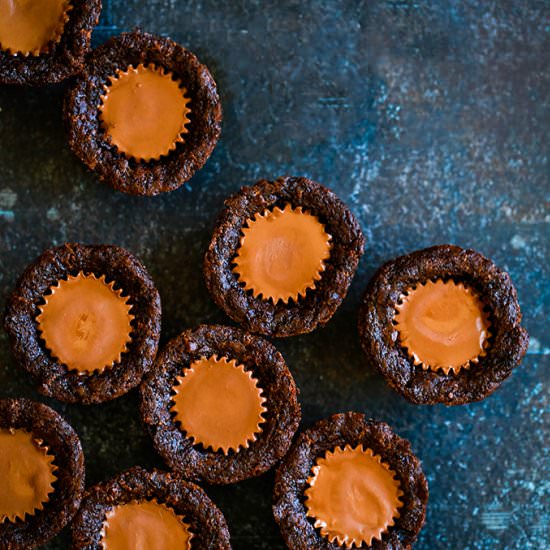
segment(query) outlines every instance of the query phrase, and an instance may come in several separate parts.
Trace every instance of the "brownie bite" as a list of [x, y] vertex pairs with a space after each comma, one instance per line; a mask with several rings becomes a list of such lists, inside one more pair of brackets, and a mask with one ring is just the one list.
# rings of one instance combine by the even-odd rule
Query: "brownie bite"
[[200, 63], [195, 55], [170, 39], [138, 31], [114, 37], [92, 52], [81, 75], [67, 93], [65, 100], [64, 113], [71, 148], [80, 159], [103, 180], [116, 189], [134, 195], [154, 195], [176, 189], [192, 177], [194, 173], [204, 165], [216, 145], [221, 129], [221, 106], [215, 82], [206, 66]]
[[92, 30], [98, 22], [101, 10], [101, 0], [43, 0], [39, 2], [0, 0], [0, 83], [5, 84], [40, 85], [59, 82], [81, 71], [83, 67], [85, 55], [89, 49]]
[[268, 470], [286, 454], [299, 424], [301, 414], [297, 396], [297, 388], [281, 354], [267, 340], [232, 327], [203, 325], [194, 330], [188, 330], [169, 342], [159, 354], [153, 368], [141, 384], [141, 414], [156, 449], [170, 467], [190, 480], [215, 484], [228, 484], [259, 475]]
[[26, 399], [1, 399], [0, 407], [0, 547], [10, 549], [29, 549], [43, 544], [57, 534], [72, 518], [79, 507], [84, 487], [84, 457], [78, 436], [67, 422], [55, 411], [43, 404]]
[[412, 452], [408, 441], [397, 436], [387, 424], [366, 419], [363, 414], [350, 412], [334, 415], [300, 434], [278, 469], [275, 482], [273, 511], [285, 542], [291, 550], [305, 549], [332, 550], [348, 548], [377, 549], [410, 549], [424, 523], [428, 496], [428, 486], [419, 461]]
[[520, 362], [528, 347], [528, 336], [524, 328], [520, 326], [521, 316], [516, 291], [508, 274], [478, 252], [450, 245], [441, 245], [418, 251], [389, 261], [379, 269], [367, 286], [359, 313], [359, 333], [362, 346], [370, 362], [382, 373], [389, 385], [413, 403], [422, 404], [445, 403], [449, 406], [481, 400], [493, 392]]
[[290, 336], [309, 332], [328, 322], [346, 295], [364, 247], [364, 239], [358, 223], [348, 208], [329, 189], [304, 177], [283, 177], [273, 182], [262, 180], [250, 187], [245, 187], [225, 201], [225, 208], [219, 217], [204, 262], [204, 275], [206, 284], [215, 302], [229, 316], [249, 331], [276, 337]]
[[103, 402], [120, 396], [139, 384], [145, 372], [149, 370], [156, 355], [160, 331], [161, 309], [158, 291], [142, 263], [128, 251], [117, 246], [68, 243], [56, 248], [47, 250], [22, 274], [7, 304], [4, 322], [14, 355], [21, 366], [31, 374], [43, 394], [70, 403], [78, 402], [86, 404]]
[[80, 510], [73, 523], [72, 530], [72, 548], [76, 550], [125, 550], [129, 548], [161, 548], [230, 550], [229, 533], [224, 516], [201, 488], [176, 474], [158, 470], [148, 471], [140, 467], [133, 467], [109, 480], [91, 487], [85, 494]]

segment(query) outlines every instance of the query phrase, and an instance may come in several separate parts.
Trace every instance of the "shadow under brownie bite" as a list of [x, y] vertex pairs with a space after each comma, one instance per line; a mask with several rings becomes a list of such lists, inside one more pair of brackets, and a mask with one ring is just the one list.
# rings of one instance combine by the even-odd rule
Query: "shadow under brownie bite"
[[5, 399], [0, 401], [0, 548], [34, 548], [54, 537], [72, 518], [78, 509], [84, 488], [84, 457], [78, 436], [67, 422], [57, 413], [45, 405], [26, 399]]
[[160, 297], [145, 267], [129, 252], [119, 247], [104, 245], [91, 246], [69, 243], [60, 247], [46, 251], [22, 274], [7, 304], [4, 322], [16, 360], [36, 379], [41, 393], [68, 402], [97, 403], [116, 398], [139, 384], [144, 374], [152, 365], [157, 349], [160, 332]]
[[250, 187], [245, 187], [225, 201], [225, 208], [219, 217], [204, 262], [204, 276], [207, 287], [215, 302], [234, 320], [250, 331], [276, 337], [290, 336], [309, 332], [328, 322], [345, 297], [363, 251], [364, 239], [357, 221], [347, 207], [330, 190], [306, 178], [296, 177], [283, 177], [273, 182], [262, 180]]
[[221, 107], [215, 82], [206, 66], [202, 65], [195, 55], [170, 39], [138, 31], [115, 36], [91, 53], [82, 74], [67, 93], [64, 108], [64, 116], [69, 135], [69, 144], [77, 156], [103, 180], [116, 189], [134, 195], [154, 195], [176, 189], [192, 177], [205, 163], [216, 145], [221, 129]]
[[72, 527], [72, 548], [76, 550], [125, 550], [131, 548], [177, 548], [183, 550], [206, 548], [214, 550], [230, 550], [229, 533], [224, 516], [201, 488], [174, 473], [163, 472], [159, 470], [147, 471], [140, 467], [133, 467], [107, 481], [99, 483], [87, 491]]
[[94, 27], [98, 24], [101, 8], [101, 0], [43, 0], [39, 2], [27, 2], [0, 0], [0, 83], [6, 84], [41, 85], [59, 82], [81, 71], [84, 63], [84, 57], [90, 46], [91, 34]]
[[159, 354], [153, 368], [141, 385], [141, 414], [156, 449], [170, 467], [192, 481], [204, 481], [215, 484], [232, 483], [262, 474], [269, 469], [287, 452], [300, 421], [300, 408], [297, 399], [297, 388], [281, 354], [266, 340], [232, 327], [203, 325], [194, 330], [188, 330], [169, 342]]
[[409, 442], [397, 436], [387, 424], [366, 419], [363, 414], [348, 412], [321, 421], [299, 435], [277, 471], [275, 482], [273, 512], [287, 546], [292, 550], [304, 550], [308, 549], [331, 550], [352, 548], [377, 549], [408, 549], [416, 539], [424, 522], [428, 497], [428, 486], [419, 461], [411, 451]]
[[424, 404], [445, 403], [449, 406], [481, 400], [493, 392], [520, 362], [527, 349], [528, 339], [526, 331], [520, 326], [521, 315], [515, 289], [508, 274], [477, 252], [450, 245], [442, 245], [415, 252], [388, 262], [379, 269], [367, 286], [359, 314], [359, 333], [362, 346], [368, 358], [384, 376], [389, 385], [413, 403]]

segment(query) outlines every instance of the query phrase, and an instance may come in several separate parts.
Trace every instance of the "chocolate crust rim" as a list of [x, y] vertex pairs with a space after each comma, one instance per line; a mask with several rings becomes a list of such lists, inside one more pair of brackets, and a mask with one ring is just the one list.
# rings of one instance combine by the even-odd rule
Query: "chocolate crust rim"
[[10, 548], [33, 548], [41, 545], [58, 534], [65, 525], [69, 523], [79, 508], [84, 488], [84, 456], [79, 438], [73, 429], [62, 416], [46, 405], [26, 399], [0, 399], [0, 428], [24, 428], [38, 438], [42, 439], [54, 456], [54, 463], [57, 467], [53, 493], [49, 494], [49, 499], [44, 505], [44, 509], [31, 516], [27, 516], [26, 521], [6, 522], [0, 523], [0, 546]]
[[[520, 362], [527, 350], [529, 336], [521, 325], [521, 314], [516, 291], [508, 274], [478, 252], [451, 245], [438, 245], [399, 257], [388, 262], [379, 269], [368, 284], [361, 303], [358, 322], [359, 335], [362, 347], [368, 359], [384, 377], [390, 386], [414, 404], [428, 404], [443, 403], [449, 405], [457, 405], [481, 400], [494, 392]], [[396, 331], [393, 325], [394, 307], [399, 295], [407, 286], [435, 279], [452, 280], [469, 285], [479, 296], [488, 310], [491, 325], [489, 343], [483, 355], [467, 369], [446, 375], [440, 371], [426, 370], [414, 365], [407, 353], [394, 338]]]
[[174, 509], [177, 514], [183, 516], [193, 535], [192, 544], [198, 548], [209, 548], [219, 550], [230, 550], [229, 533], [225, 518], [222, 513], [201, 488], [176, 474], [155, 469], [151, 471], [135, 466], [119, 474], [107, 481], [101, 482], [88, 489], [85, 494], [79, 511], [72, 525], [72, 549], [101, 550], [101, 533], [106, 512], [114, 506], [135, 500], [156, 499]]
[[[215, 325], [201, 325], [195, 329], [187, 330], [169, 342], [159, 354], [153, 368], [145, 378], [140, 388], [141, 399], [140, 408], [142, 419], [152, 439], [155, 448], [170, 467], [192, 481], [214, 484], [228, 484], [260, 475], [270, 469], [287, 453], [299, 424], [301, 415], [296, 384], [282, 356], [269, 341], [234, 327]], [[201, 356], [216, 354], [234, 359], [251, 371], [266, 399], [264, 406], [268, 409], [263, 415], [265, 420], [255, 440], [237, 452], [231, 451], [227, 454], [193, 445], [191, 440], [178, 427], [170, 411], [173, 385], [182, 368]]]
[[[243, 188], [225, 201], [225, 207], [219, 216], [205, 257], [203, 271], [206, 285], [214, 301], [228, 316], [251, 332], [276, 337], [283, 337], [307, 333], [327, 323], [345, 298], [364, 248], [364, 238], [357, 221], [345, 204], [331, 191], [322, 185], [304, 177], [282, 177], [274, 181], [261, 180], [252, 186]], [[282, 208], [289, 202], [293, 207], [302, 207], [318, 217], [319, 221], [325, 225], [326, 232], [332, 236], [330, 256], [325, 262], [326, 266], [314, 290], [308, 290], [305, 297], [295, 302], [273, 304], [272, 301], [253, 296], [251, 292], [244, 289], [232, 267], [240, 242], [242, 226], [256, 214], [278, 206]]]
[[[201, 63], [194, 54], [172, 40], [136, 30], [113, 37], [93, 51], [88, 57], [84, 70], [64, 96], [64, 116], [70, 147], [79, 158], [104, 181], [112, 187], [127, 194], [151, 196], [174, 190], [190, 179], [206, 162], [215, 147], [221, 131], [222, 110], [215, 81], [206, 66]], [[120, 153], [108, 140], [102, 126], [99, 107], [104, 86], [116, 72], [140, 64], [147, 65], [152, 64], [174, 74], [186, 88], [190, 108], [188, 130], [183, 141], [167, 156], [146, 162], [139, 162]]]
[[71, 76], [80, 72], [84, 65], [85, 56], [90, 47], [91, 35], [94, 27], [98, 24], [102, 6], [101, 0], [71, 0], [72, 7], [68, 13], [68, 20], [59, 41], [50, 45], [47, 52], [36, 56], [13, 55], [4, 50], [0, 50], [0, 84], [7, 84], [41, 86], [60, 82]]
[[337, 550], [344, 547], [330, 542], [313, 525], [312, 519], [307, 517], [304, 501], [304, 492], [316, 460], [335, 447], [348, 444], [354, 447], [360, 445], [370, 448], [393, 470], [400, 482], [403, 506], [399, 507], [400, 517], [395, 519], [395, 524], [384, 533], [380, 541], [373, 541], [372, 546], [362, 545], [364, 549], [409, 549], [424, 524], [428, 497], [428, 486], [419, 460], [412, 452], [408, 441], [396, 435], [386, 423], [369, 420], [362, 413], [348, 412], [334, 415], [317, 423], [299, 435], [276, 473], [274, 491], [273, 512], [287, 546], [292, 550], [315, 548], [319, 550]]
[[[42, 394], [70, 403], [92, 404], [111, 400], [127, 392], [140, 383], [146, 371], [152, 366], [157, 350], [160, 333], [161, 313], [160, 296], [150, 276], [141, 262], [127, 250], [113, 245], [84, 245], [76, 243], [66, 243], [59, 247], [47, 250], [22, 273], [7, 303], [4, 321], [4, 327], [9, 336], [12, 352], [18, 362], [33, 378]], [[108, 281], [115, 280], [115, 288], [122, 288], [130, 297], [133, 315], [131, 341], [128, 345], [128, 351], [122, 354], [122, 360], [102, 372], [84, 374], [71, 371], [52, 357], [41, 337], [36, 320], [38, 306], [43, 296], [55, 282], [69, 275], [75, 275], [81, 270], [93, 273], [97, 276], [105, 275]]]

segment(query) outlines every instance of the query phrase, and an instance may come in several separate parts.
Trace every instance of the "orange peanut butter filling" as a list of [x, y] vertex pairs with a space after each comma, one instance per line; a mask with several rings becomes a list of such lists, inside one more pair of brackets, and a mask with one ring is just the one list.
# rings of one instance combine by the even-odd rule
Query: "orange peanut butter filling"
[[452, 370], [457, 373], [461, 368], [468, 368], [471, 362], [477, 362], [479, 357], [484, 355], [489, 335], [490, 322], [482, 302], [470, 288], [451, 280], [447, 281], [437, 280], [436, 282], [430, 281], [412, 288], [402, 295], [396, 306], [394, 322], [399, 335], [399, 341], [417, 365], [422, 365], [423, 369], [442, 370], [446, 375]]
[[176, 549], [187, 550], [191, 548], [190, 542], [192, 535], [189, 530], [190, 526], [171, 508], [155, 501], [136, 501], [115, 506], [107, 512], [102, 531], [101, 545], [104, 550], [172, 550]]
[[213, 356], [209, 358], [201, 358], [192, 362], [189, 368], [185, 369], [182, 376], [177, 376], [177, 383], [173, 388], [174, 393], [172, 410], [181, 428], [194, 443], [227, 454], [230, 450], [237, 451], [240, 447], [247, 448], [261, 430], [261, 425], [264, 421], [263, 414], [267, 409], [263, 406], [266, 400], [262, 395], [262, 389], [258, 387], [257, 380], [242, 365], [238, 365], [235, 360]]
[[127, 344], [131, 341], [132, 321], [134, 316], [129, 313], [132, 305], [128, 303], [128, 297], [122, 297], [122, 290], [116, 290], [113, 282], [107, 283], [104, 276], [87, 275], [81, 272], [76, 276], [68, 276], [67, 280], [61, 280], [50, 289], [50, 293], [44, 296], [45, 303], [39, 307], [40, 313], [37, 317], [38, 328], [47, 348], [55, 358], [72, 370], [82, 373], [88, 373], [109, 367], [120, 361], [122, 352], [128, 351]]
[[359, 446], [354, 448], [347, 444], [344, 448], [337, 447], [332, 451], [327, 451], [324, 457], [318, 459], [312, 469], [312, 475], [308, 480], [308, 487], [305, 492], [307, 515], [313, 518], [315, 527], [320, 529], [321, 534], [331, 542], [350, 548], [354, 546], [359, 547], [363, 544], [371, 545], [373, 540], [380, 540], [387, 529], [395, 524], [394, 520], [399, 517], [398, 509], [403, 505], [399, 499], [403, 494], [393, 471], [371, 450]]
[[0, 429], [0, 524], [5, 521], [25, 520], [25, 515], [33, 515], [38, 510], [43, 510], [44, 505], [49, 499], [49, 495], [54, 492], [53, 484], [56, 480], [54, 473], [57, 468], [53, 463], [54, 457], [48, 453], [48, 448], [42, 445], [42, 441], [33, 437], [31, 433], [22, 429]]
[[318, 218], [300, 207], [294, 208], [288, 203], [283, 209], [276, 207], [272, 210], [267, 210], [262, 214], [257, 214], [243, 229], [239, 247], [234, 262], [234, 270], [246, 290], [251, 290], [255, 297], [261, 296], [265, 300], [271, 299], [274, 303], [281, 301], [287, 304], [290, 299], [297, 301], [299, 296], [305, 296], [307, 290], [315, 288], [316, 282], [321, 279], [321, 274], [325, 269], [325, 261], [330, 257], [331, 238]]
[[146, 161], [157, 159], [175, 149], [178, 142], [183, 142], [182, 134], [187, 132], [186, 124], [190, 122], [187, 116], [190, 112], [188, 105], [190, 100], [186, 96], [186, 89], [181, 87], [181, 83], [173, 78], [172, 74], [152, 65], [145, 66], [141, 64], [136, 68], [131, 66], [125, 71], [118, 70], [116, 76], [110, 77], [110, 84], [104, 87], [105, 92], [101, 99], [100, 116], [105, 131], [112, 144], [122, 153], [131, 158]]
[[56, 43], [60, 40], [65, 25], [68, 20], [68, 11], [72, 8], [67, 0], [0, 0], [0, 48], [12, 54], [38, 55], [47, 51], [49, 45]]

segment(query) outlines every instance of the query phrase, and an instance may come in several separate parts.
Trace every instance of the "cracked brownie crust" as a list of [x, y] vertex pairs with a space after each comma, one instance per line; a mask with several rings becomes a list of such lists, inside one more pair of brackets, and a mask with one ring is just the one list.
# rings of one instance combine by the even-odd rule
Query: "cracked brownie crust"
[[101, 533], [107, 512], [114, 506], [134, 501], [154, 499], [169, 506], [179, 515], [184, 517], [192, 534], [192, 547], [213, 550], [230, 550], [228, 526], [222, 513], [201, 488], [173, 473], [169, 473], [158, 470], [148, 471], [140, 467], [133, 467], [108, 481], [102, 482], [92, 487], [86, 492], [81, 507], [72, 527], [72, 548], [76, 550], [101, 550]]
[[[206, 285], [214, 301], [230, 317], [251, 332], [277, 337], [281, 337], [307, 333], [328, 322], [345, 297], [363, 251], [364, 238], [357, 220], [343, 202], [331, 191], [319, 184], [303, 177], [283, 177], [273, 182], [262, 180], [250, 187], [244, 187], [237, 193], [225, 201], [225, 208], [219, 216], [204, 262], [204, 274]], [[326, 261], [326, 268], [313, 290], [308, 290], [305, 297], [286, 303], [261, 299], [244, 289], [232, 267], [240, 242], [243, 226], [256, 215], [274, 207], [282, 208], [289, 203], [294, 207], [301, 207], [316, 216], [332, 237], [330, 256]]]
[[[266, 340], [232, 327], [203, 325], [194, 330], [188, 330], [169, 342], [159, 354], [152, 370], [141, 385], [141, 410], [142, 418], [153, 440], [154, 446], [169, 466], [191, 480], [216, 484], [232, 483], [261, 474], [269, 469], [286, 454], [298, 427], [301, 415], [297, 396], [298, 390], [281, 354]], [[248, 447], [226, 454], [196, 445], [178, 428], [170, 411], [173, 387], [177, 375], [194, 360], [210, 355], [217, 355], [233, 359], [251, 372], [266, 397], [264, 419], [261, 431]]]
[[[45, 395], [70, 403], [80, 402], [86, 404], [103, 402], [120, 396], [139, 384], [144, 374], [151, 366], [156, 354], [160, 332], [161, 312], [160, 297], [152, 280], [142, 263], [128, 251], [119, 247], [107, 245], [94, 245], [90, 246], [74, 243], [68, 243], [56, 248], [47, 250], [24, 271], [7, 303], [4, 325], [9, 336], [12, 351], [19, 364], [32, 375], [38, 385], [38, 390]], [[122, 354], [121, 361], [102, 371], [85, 374], [72, 371], [52, 357], [40, 335], [36, 320], [43, 297], [57, 281], [82, 271], [93, 273], [97, 276], [105, 275], [108, 281], [115, 281], [116, 288], [121, 288], [130, 298], [133, 313], [131, 340], [128, 344], [128, 351]]]
[[[359, 313], [359, 335], [363, 349], [369, 360], [385, 378], [389, 385], [413, 403], [420, 404], [444, 403], [448, 405], [462, 404], [483, 399], [495, 391], [519, 363], [527, 350], [528, 336], [524, 328], [520, 326], [521, 316], [516, 291], [508, 274], [497, 267], [494, 263], [477, 252], [450, 245], [441, 245], [422, 250], [391, 260], [381, 267], [368, 284]], [[400, 346], [393, 322], [395, 304], [405, 290], [415, 284], [435, 279], [452, 280], [465, 283], [474, 289], [487, 307], [491, 324], [488, 345], [483, 356], [474, 364], [455, 373], [445, 375], [442, 371], [423, 370], [421, 366], [415, 366], [405, 350]]]
[[18, 520], [14, 522], [6, 521], [0, 523], [0, 547], [9, 549], [28, 549], [41, 545], [58, 534], [78, 510], [84, 488], [84, 456], [78, 436], [69, 424], [56, 412], [46, 405], [26, 399], [2, 399], [0, 403], [0, 429], [24, 429], [32, 433], [37, 439], [41, 439], [54, 456], [54, 463], [57, 468], [55, 472], [54, 492], [49, 495], [49, 499], [44, 505], [44, 509], [26, 517], [25, 521]]
[[[222, 112], [215, 82], [206, 66], [201, 64], [195, 55], [170, 39], [156, 36], [145, 32], [135, 31], [114, 37], [92, 52], [82, 74], [67, 93], [65, 98], [64, 113], [70, 147], [81, 160], [103, 180], [116, 189], [134, 195], [153, 195], [174, 190], [192, 177], [194, 173], [204, 165], [216, 145], [221, 129]], [[135, 66], [152, 64], [173, 73], [187, 89], [191, 110], [184, 141], [166, 156], [147, 162], [139, 162], [120, 153], [107, 139], [101, 124], [99, 108], [104, 91], [103, 87], [118, 70], [124, 71], [131, 65]]]
[[275, 482], [273, 512], [287, 546], [292, 550], [304, 550], [312, 548], [320, 550], [337, 550], [344, 547], [330, 542], [313, 525], [313, 520], [307, 517], [304, 501], [304, 492], [308, 486], [308, 479], [316, 460], [335, 447], [349, 445], [353, 447], [362, 445], [380, 456], [396, 475], [403, 493], [401, 499], [403, 504], [399, 509], [400, 515], [382, 536], [381, 540], [374, 540], [370, 546], [362, 545], [360, 548], [378, 550], [398, 550], [410, 548], [424, 523], [428, 496], [428, 486], [419, 461], [412, 452], [408, 441], [397, 436], [387, 424], [366, 419], [363, 414], [350, 412], [335, 415], [319, 422], [299, 435], [277, 472]]

